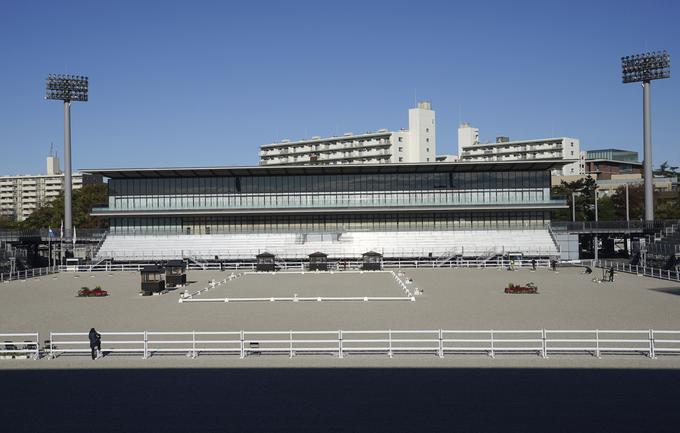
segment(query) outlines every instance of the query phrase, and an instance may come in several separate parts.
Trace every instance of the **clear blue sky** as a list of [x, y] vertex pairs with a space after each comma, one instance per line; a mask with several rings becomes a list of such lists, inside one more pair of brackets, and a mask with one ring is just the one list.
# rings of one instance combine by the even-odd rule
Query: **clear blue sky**
[[650, 50], [669, 49], [674, 66], [673, 77], [652, 85], [654, 161], [680, 163], [677, 149], [680, 133], [680, 7], [676, 1], [526, 1], [466, 2], [440, 1], [232, 2], [183, 1], [47, 2], [4, 0], [0, 17], [0, 79], [3, 91], [0, 107], [0, 174], [42, 173], [51, 141], [63, 156], [62, 105], [57, 101], [43, 101], [45, 76], [49, 73], [81, 74], [90, 76], [90, 101], [72, 106], [74, 168], [162, 166], [257, 165], [258, 146], [275, 140], [407, 127], [407, 112], [416, 98], [431, 100], [438, 119], [438, 153], [456, 153], [456, 128], [460, 118], [480, 128], [483, 141], [504, 134], [517, 139], [564, 135], [579, 138], [584, 149], [615, 147], [642, 151], [641, 89], [638, 84], [621, 85], [619, 56]]

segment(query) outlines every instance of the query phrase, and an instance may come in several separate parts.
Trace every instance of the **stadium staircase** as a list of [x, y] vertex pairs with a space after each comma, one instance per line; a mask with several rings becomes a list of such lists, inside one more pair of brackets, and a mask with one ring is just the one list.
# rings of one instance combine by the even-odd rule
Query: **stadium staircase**
[[124, 261], [138, 261], [189, 258], [198, 262], [214, 260], [252, 260], [257, 254], [266, 251], [276, 255], [279, 260], [306, 259], [309, 254], [319, 251], [328, 254], [330, 258], [359, 258], [367, 251], [377, 251], [387, 258], [428, 258], [441, 261], [451, 260], [456, 254], [467, 258], [490, 257], [491, 251], [495, 256], [511, 252], [533, 257], [551, 257], [558, 253], [557, 246], [547, 229], [516, 229], [510, 230], [429, 231], [375, 232], [315, 233], [306, 235], [303, 243], [299, 233], [214, 234], [208, 235], [123, 235], [109, 234], [98, 251], [97, 259], [112, 259]]
[[646, 242], [645, 253], [647, 266], [670, 270], [669, 269], [675, 270], [680, 262], [680, 222], [676, 222], [665, 227], [659, 231], [645, 237]]

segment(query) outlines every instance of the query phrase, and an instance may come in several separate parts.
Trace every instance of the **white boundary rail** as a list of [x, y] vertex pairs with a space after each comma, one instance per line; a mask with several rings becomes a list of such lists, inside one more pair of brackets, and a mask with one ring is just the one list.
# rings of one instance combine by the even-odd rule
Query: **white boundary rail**
[[599, 260], [596, 266], [607, 269], [614, 267], [615, 271], [620, 272], [632, 273], [634, 274], [661, 279], [680, 282], [680, 272], [673, 270], [667, 270], [644, 266], [632, 265], [625, 263], [603, 260]]
[[0, 334], [0, 356], [5, 357], [15, 357], [18, 355], [23, 355], [37, 360], [40, 356], [39, 334], [37, 333], [6, 333]]
[[390, 274], [394, 279], [399, 288], [403, 291], [405, 296], [380, 297], [372, 296], [318, 296], [300, 297], [296, 296], [290, 297], [238, 297], [216, 298], [194, 298], [211, 289], [225, 284], [226, 285], [228, 281], [249, 275], [261, 275], [274, 274], [278, 276], [284, 275], [319, 274], [334, 274], [334, 271], [326, 272], [311, 271], [307, 272], [302, 271], [292, 272], [289, 271], [276, 273], [272, 272], [268, 273], [246, 272], [234, 275], [217, 282], [214, 280], [208, 284], [208, 286], [193, 293], [180, 295], [179, 303], [198, 302], [208, 303], [253, 302], [308, 302], [337, 301], [415, 301], [416, 299], [403, 281], [395, 272], [391, 271], [342, 271], [337, 274], [358, 273], [381, 273]]
[[[680, 331], [667, 330], [448, 330], [348, 330], [326, 331], [252, 331], [210, 332], [199, 331], [169, 332], [144, 331], [134, 332], [102, 332], [102, 351], [106, 354], [131, 354], [147, 358], [151, 356], [164, 354], [185, 355], [193, 358], [201, 355], [232, 354], [244, 358], [251, 355], [282, 354], [292, 357], [301, 354], [332, 355], [342, 358], [346, 355], [369, 354], [381, 354], [391, 356], [398, 354], [428, 354], [442, 357], [446, 355], [481, 354], [493, 357], [504, 354], [535, 354], [546, 358], [551, 355], [588, 354], [599, 357], [605, 354], [642, 354], [654, 359], [659, 355], [680, 354]], [[51, 359], [66, 354], [90, 354], [89, 341], [86, 333], [64, 333], [50, 332], [50, 347], [46, 351]], [[24, 334], [34, 336], [37, 343], [37, 334]]]
[[[416, 268], [507, 268], [512, 264], [516, 267], [531, 268], [531, 259], [516, 260], [498, 259], [485, 260], [469, 259], [454, 259], [440, 266], [440, 262], [436, 259], [414, 259], [382, 260], [383, 269]], [[60, 272], [104, 272], [127, 271], [139, 271], [145, 266], [156, 263], [149, 262], [147, 263], [103, 263], [94, 265], [60, 266], [56, 269]], [[255, 271], [256, 266], [255, 262], [208, 262], [200, 264], [189, 262], [186, 269], [193, 270], [251, 271]], [[359, 260], [333, 260], [328, 262], [330, 270], [341, 272], [358, 271], [363, 263]], [[281, 261], [284, 270], [305, 270], [309, 262], [305, 261]], [[536, 259], [537, 267], [549, 268], [549, 259]]]
[[18, 271], [13, 273], [0, 273], [0, 282], [7, 282], [19, 280], [24, 280], [30, 278], [57, 273], [59, 272], [60, 268], [56, 266], [51, 267], [35, 268], [27, 269], [22, 271]]

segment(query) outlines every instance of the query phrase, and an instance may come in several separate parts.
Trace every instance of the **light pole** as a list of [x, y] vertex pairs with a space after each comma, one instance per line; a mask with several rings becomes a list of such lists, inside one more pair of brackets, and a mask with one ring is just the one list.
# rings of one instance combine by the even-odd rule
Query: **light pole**
[[64, 102], [64, 195], [65, 202], [64, 207], [65, 233], [67, 239], [71, 239], [72, 235], [72, 168], [71, 151], [70, 106], [72, 101], [77, 101], [86, 102], [88, 99], [88, 77], [69, 75], [63, 75], [49, 74], [46, 83], [46, 88], [45, 99], [50, 100], [60, 100]]
[[622, 83], [643, 82], [643, 126], [644, 148], [644, 196], [645, 220], [650, 221], [654, 220], [653, 199], [652, 147], [651, 138], [651, 80], [670, 78], [670, 56], [666, 50], [662, 52], [652, 52], [622, 57]]
[[575, 215], [576, 217], [575, 208], [575, 192], [572, 192], [572, 222], [575, 222]]

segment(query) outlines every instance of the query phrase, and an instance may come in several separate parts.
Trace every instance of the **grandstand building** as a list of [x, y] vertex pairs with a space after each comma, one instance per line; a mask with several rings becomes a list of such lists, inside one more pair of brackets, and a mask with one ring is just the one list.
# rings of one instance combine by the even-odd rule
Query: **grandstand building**
[[554, 256], [557, 252], [555, 241], [548, 229], [551, 210], [565, 208], [565, 201], [551, 198], [549, 172], [565, 164], [561, 159], [525, 162], [385, 164], [332, 166], [232, 167], [111, 169], [84, 170], [109, 179], [109, 207], [93, 209], [93, 215], [109, 218], [110, 232], [98, 253], [98, 259], [141, 260], [189, 257], [204, 260], [247, 260], [266, 250], [281, 259], [303, 259], [313, 252], [324, 252], [331, 258], [357, 258], [367, 251], [377, 251], [386, 257], [487, 257], [514, 252], [534, 256]]

